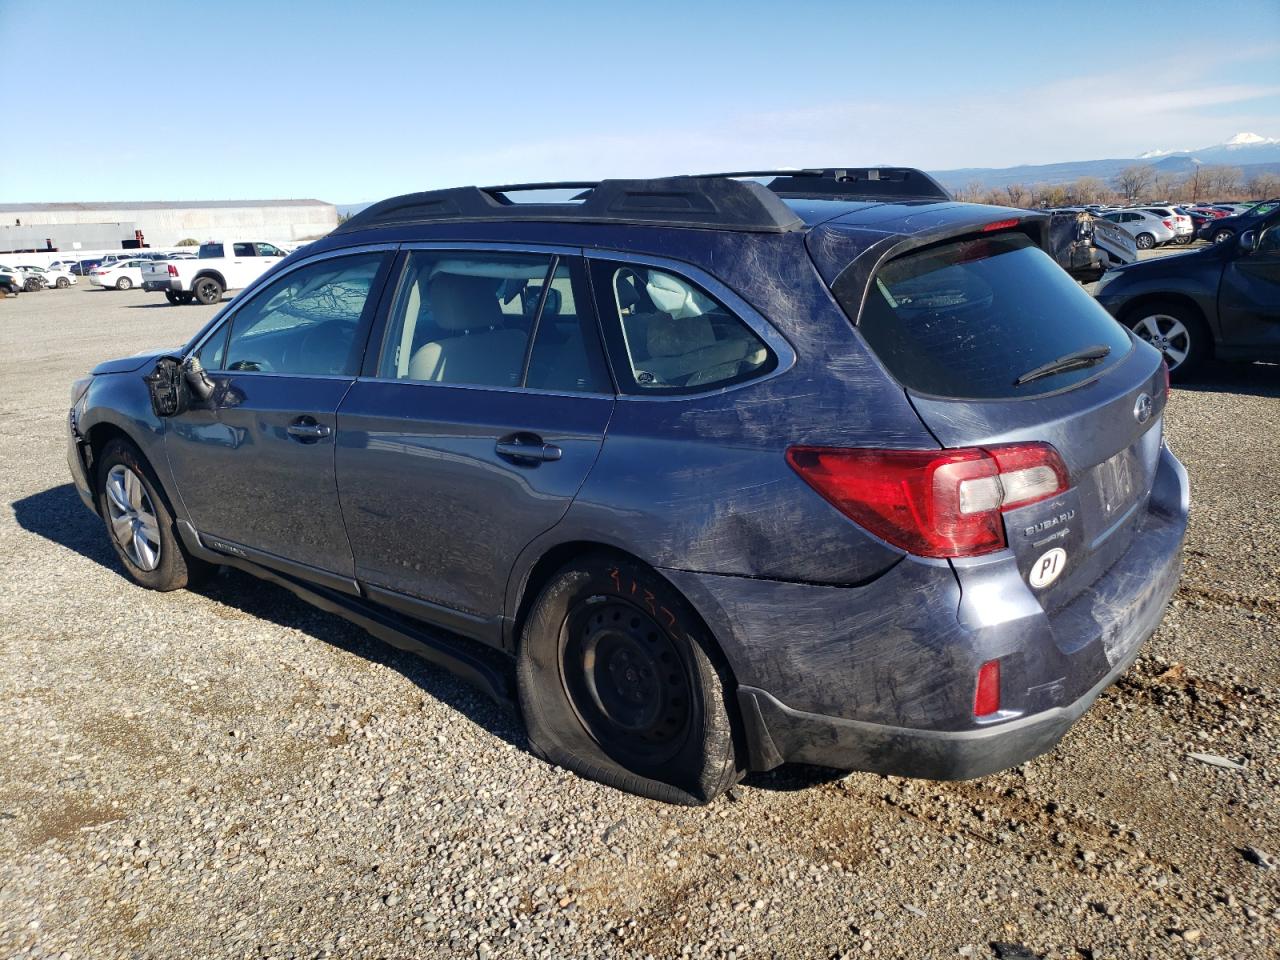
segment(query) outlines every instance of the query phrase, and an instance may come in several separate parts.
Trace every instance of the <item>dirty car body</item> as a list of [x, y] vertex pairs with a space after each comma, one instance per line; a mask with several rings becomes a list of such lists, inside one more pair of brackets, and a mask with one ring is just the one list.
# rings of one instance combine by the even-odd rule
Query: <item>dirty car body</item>
[[[154, 468], [189, 556], [248, 569], [464, 675], [497, 695], [509, 693], [501, 658], [519, 656], [540, 591], [558, 566], [601, 553], [647, 571], [693, 612], [722, 665], [741, 769], [767, 769], [789, 760], [932, 779], [978, 777], [1044, 753], [1136, 657], [1175, 587], [1189, 502], [1186, 473], [1162, 440], [1166, 382], [1161, 355], [1119, 326], [1046, 256], [1046, 218], [1024, 211], [954, 202], [918, 170], [837, 171], [579, 184], [599, 205], [512, 204], [518, 188], [447, 191], [386, 200], [271, 270], [167, 361], [174, 371], [198, 357], [208, 383], [193, 394], [171, 377], [177, 411], [160, 413], [146, 382], [157, 356], [107, 363], [75, 388], [68, 461], [85, 504], [101, 510], [94, 463], [112, 438], [127, 436]], [[287, 347], [265, 359], [236, 360], [235, 318], [305, 274], [346, 261], [358, 267], [360, 307], [344, 314], [345, 352], [321, 372], [290, 373]], [[441, 325], [446, 297], [478, 297], [487, 322], [419, 346], [402, 319], [429, 295]], [[502, 353], [516, 331], [529, 340], [515, 383], [448, 383], [449, 375]], [[592, 360], [559, 374], [580, 335]], [[558, 361], [542, 368], [542, 331], [553, 331]]]

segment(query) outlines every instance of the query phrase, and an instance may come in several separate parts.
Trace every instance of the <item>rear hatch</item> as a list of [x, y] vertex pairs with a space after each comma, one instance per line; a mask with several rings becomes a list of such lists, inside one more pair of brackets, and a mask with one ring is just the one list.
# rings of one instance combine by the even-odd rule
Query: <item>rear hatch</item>
[[1131, 336], [1026, 235], [1013, 230], [929, 246], [886, 262], [866, 284], [841, 275], [832, 287], [877, 357], [905, 390], [923, 422], [943, 447], [990, 447], [1025, 442], [1050, 443], [1062, 457], [1070, 487], [1052, 497], [1004, 512], [1005, 535], [1019, 568], [1047, 611], [1058, 608], [1090, 585], [1120, 557], [1131, 542], [1150, 493], [1160, 450], [1165, 383], [1160, 354]]

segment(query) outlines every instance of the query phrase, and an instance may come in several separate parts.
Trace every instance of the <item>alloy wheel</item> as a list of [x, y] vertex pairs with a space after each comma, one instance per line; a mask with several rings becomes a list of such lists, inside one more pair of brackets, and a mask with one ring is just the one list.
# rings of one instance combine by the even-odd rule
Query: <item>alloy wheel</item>
[[160, 561], [161, 542], [159, 524], [154, 506], [140, 477], [124, 464], [116, 464], [108, 473], [106, 487], [109, 522], [114, 537], [131, 562], [140, 569], [148, 572], [156, 569]]
[[1141, 338], [1161, 351], [1165, 357], [1171, 372], [1177, 369], [1186, 359], [1191, 349], [1191, 334], [1186, 325], [1176, 317], [1166, 314], [1158, 313], [1143, 318], [1134, 325], [1133, 330]]

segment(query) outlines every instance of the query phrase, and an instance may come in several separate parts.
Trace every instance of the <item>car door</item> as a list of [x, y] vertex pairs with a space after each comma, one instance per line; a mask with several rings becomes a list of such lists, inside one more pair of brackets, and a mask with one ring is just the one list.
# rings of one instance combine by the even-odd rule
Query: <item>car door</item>
[[358, 374], [377, 301], [393, 256], [392, 249], [363, 248], [358, 251], [322, 254], [301, 263], [250, 294], [197, 347], [196, 354], [214, 384], [213, 395], [166, 422], [166, 445], [179, 493], [197, 530], [213, 548], [313, 576], [329, 573], [337, 586], [350, 585], [353, 563], [343, 524], [334, 477], [334, 433], [338, 406]]
[[498, 643], [508, 574], [521, 549], [561, 519], [597, 458], [615, 401], [578, 250], [529, 251], [423, 247], [405, 251], [379, 351], [370, 350], [365, 373], [346, 395], [338, 411], [337, 479], [358, 579], [373, 599], [491, 643]]
[[258, 258], [254, 243], [248, 242], [233, 242], [226, 278], [230, 287], [236, 288], [245, 287], [262, 272], [262, 263]]
[[1261, 347], [1271, 351], [1280, 349], [1280, 216], [1272, 216], [1257, 226], [1255, 248], [1250, 251], [1241, 251], [1225, 265], [1219, 289], [1219, 321], [1224, 345], [1234, 347]]

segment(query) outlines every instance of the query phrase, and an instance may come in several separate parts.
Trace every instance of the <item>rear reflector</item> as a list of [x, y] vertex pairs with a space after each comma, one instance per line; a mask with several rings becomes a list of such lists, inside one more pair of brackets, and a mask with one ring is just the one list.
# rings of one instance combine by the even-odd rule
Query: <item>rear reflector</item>
[[1069, 487], [1068, 473], [1058, 452], [1048, 443], [1029, 443], [986, 448], [966, 448], [947, 450], [899, 450], [811, 447], [791, 447], [787, 452], [788, 463], [811, 487], [845, 515], [884, 540], [914, 555], [939, 558], [973, 556], [994, 552], [1007, 546], [1001, 513], [1058, 495]]
[[999, 660], [992, 660], [982, 665], [978, 673], [974, 705], [974, 716], [979, 717], [988, 716], [999, 711], [1000, 707], [1000, 667]]

